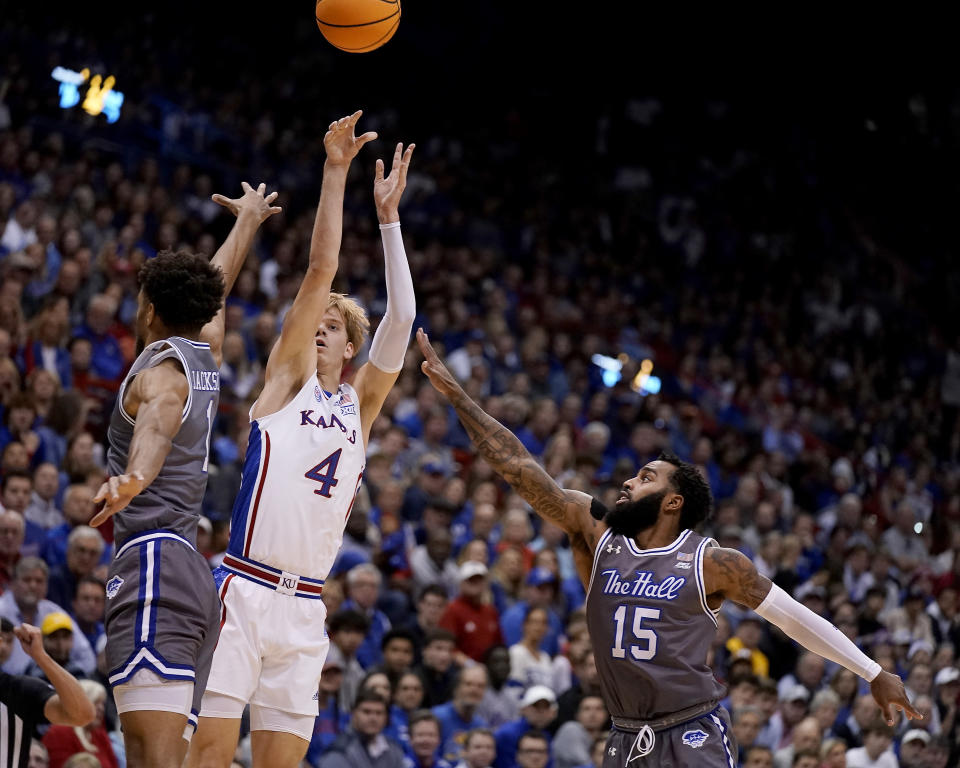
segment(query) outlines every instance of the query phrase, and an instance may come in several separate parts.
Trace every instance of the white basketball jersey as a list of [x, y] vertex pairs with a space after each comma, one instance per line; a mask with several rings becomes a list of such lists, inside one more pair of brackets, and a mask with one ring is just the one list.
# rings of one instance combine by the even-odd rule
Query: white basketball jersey
[[325, 580], [339, 551], [346, 521], [351, 510], [365, 468], [365, 453], [356, 391], [349, 384], [341, 384], [336, 393], [328, 393], [323, 390], [317, 377], [313, 375], [284, 409], [252, 421], [240, 491], [234, 504], [228, 553], [260, 562], [275, 568], [312, 579]]

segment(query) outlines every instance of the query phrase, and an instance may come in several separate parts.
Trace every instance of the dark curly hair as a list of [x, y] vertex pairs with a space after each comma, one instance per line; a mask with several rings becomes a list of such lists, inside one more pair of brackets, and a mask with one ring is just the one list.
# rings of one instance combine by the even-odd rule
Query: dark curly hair
[[673, 453], [664, 452], [659, 455], [657, 460], [670, 464], [675, 467], [669, 478], [669, 482], [675, 492], [682, 496], [684, 500], [679, 523], [681, 529], [693, 529], [709, 517], [713, 506], [713, 499], [709, 485], [695, 465], [683, 461]]
[[221, 270], [213, 265], [203, 256], [181, 251], [162, 251], [156, 257], [145, 262], [138, 274], [139, 284], [161, 320], [172, 331], [190, 333], [196, 333], [217, 314], [223, 301], [225, 287]]

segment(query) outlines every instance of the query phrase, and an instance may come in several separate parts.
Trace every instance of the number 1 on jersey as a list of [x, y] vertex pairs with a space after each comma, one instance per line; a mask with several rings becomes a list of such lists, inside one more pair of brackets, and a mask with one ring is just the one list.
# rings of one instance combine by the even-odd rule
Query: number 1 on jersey
[[[326, 498], [330, 498], [331, 494], [331, 488], [337, 485], [339, 481], [335, 476], [342, 451], [342, 448], [337, 450], [304, 474], [305, 478], [321, 483], [321, 488], [313, 491], [315, 494], [320, 495]], [[322, 472], [323, 468], [327, 468], [327, 472]]]

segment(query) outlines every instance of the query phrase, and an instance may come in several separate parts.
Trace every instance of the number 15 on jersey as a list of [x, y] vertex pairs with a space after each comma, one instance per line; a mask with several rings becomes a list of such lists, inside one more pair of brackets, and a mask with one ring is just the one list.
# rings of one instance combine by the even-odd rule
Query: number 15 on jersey
[[628, 647], [624, 647], [624, 634], [630, 607], [626, 605], [620, 605], [616, 610], [613, 617], [615, 624], [615, 639], [611, 653], [614, 658], [621, 659], [626, 658], [628, 650], [631, 658], [636, 661], [649, 661], [655, 657], [657, 650], [658, 638], [654, 630], [643, 626], [643, 620], [657, 621], [660, 617], [661, 613], [660, 609], [637, 606], [632, 607], [631, 631], [632, 637], [638, 643], [630, 643]]

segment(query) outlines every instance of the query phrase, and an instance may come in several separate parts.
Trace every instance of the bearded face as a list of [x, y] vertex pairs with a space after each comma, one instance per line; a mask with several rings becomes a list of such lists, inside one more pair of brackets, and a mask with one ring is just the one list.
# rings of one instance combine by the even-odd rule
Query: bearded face
[[604, 520], [613, 533], [631, 538], [635, 538], [639, 533], [652, 527], [658, 519], [661, 505], [668, 491], [664, 490], [659, 493], [651, 493], [633, 501], [621, 501], [612, 509], [607, 512]]

